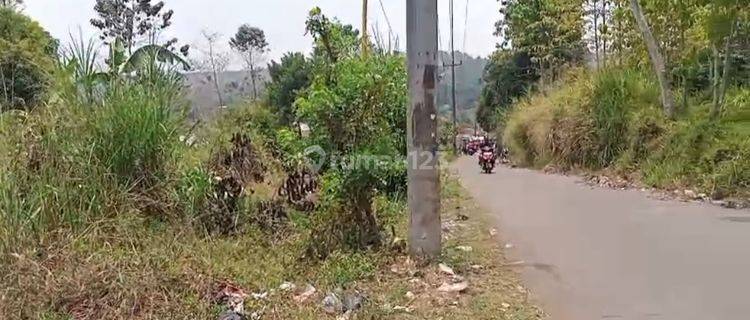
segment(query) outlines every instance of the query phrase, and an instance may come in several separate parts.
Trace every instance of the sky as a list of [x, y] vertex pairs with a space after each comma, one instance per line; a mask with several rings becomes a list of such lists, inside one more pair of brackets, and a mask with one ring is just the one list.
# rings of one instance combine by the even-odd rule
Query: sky
[[[275, 59], [290, 51], [311, 52], [312, 40], [305, 33], [305, 20], [310, 9], [318, 5], [328, 17], [336, 17], [344, 23], [354, 25], [358, 30], [360, 26], [362, 4], [359, 0], [164, 0], [167, 8], [175, 10], [170, 29], [165, 36], [178, 38], [181, 44], [201, 45], [201, 30], [217, 32], [223, 36], [223, 50], [229, 50], [227, 42], [241, 24], [248, 23], [264, 30], [271, 49], [267, 58]], [[476, 56], [488, 56], [495, 48], [498, 39], [493, 36], [494, 24], [499, 16], [499, 4], [497, 0], [455, 0], [455, 49]], [[87, 22], [96, 15], [93, 10], [95, 0], [26, 0], [24, 12], [39, 22], [55, 37], [65, 42], [81, 30], [85, 38], [96, 37], [97, 31]], [[377, 25], [383, 34], [387, 34], [389, 20], [393, 31], [398, 36], [401, 49], [405, 48], [406, 35], [405, 6], [407, 0], [381, 0], [383, 5], [377, 0], [369, 0], [369, 26]], [[438, 0], [441, 37], [440, 47], [446, 51], [449, 47], [449, 0]]]

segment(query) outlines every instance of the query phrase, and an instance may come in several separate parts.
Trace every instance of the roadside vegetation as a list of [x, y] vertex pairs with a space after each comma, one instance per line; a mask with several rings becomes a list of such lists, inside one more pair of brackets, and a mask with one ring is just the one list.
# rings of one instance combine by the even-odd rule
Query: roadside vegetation
[[[700, 1], [567, 1], [549, 0], [530, 4], [510, 0], [504, 9], [508, 16], [498, 24], [498, 33], [506, 36], [510, 42], [497, 52], [485, 76], [487, 83], [483, 98], [484, 127], [496, 130], [510, 151], [514, 162], [520, 165], [540, 168], [551, 165], [564, 170], [604, 171], [654, 187], [675, 190], [694, 190], [694, 197], [702, 193], [713, 199], [733, 197], [747, 200], [750, 195], [750, 75], [748, 68], [750, 49], [748, 43], [750, 7], [741, 1], [704, 2]], [[526, 10], [536, 4], [541, 11], [558, 18], [553, 22]], [[544, 30], [551, 30], [559, 36], [545, 43]], [[652, 45], [648, 33], [657, 39], [656, 48], [648, 48]], [[564, 10], [571, 5], [578, 10]], [[644, 18], [645, 25], [635, 20]]]
[[[373, 46], [363, 55], [359, 32], [313, 8], [305, 26], [316, 46], [313, 54], [290, 53], [268, 66], [271, 80], [262, 98], [255, 89], [252, 101], [233, 106], [213, 121], [189, 122], [182, 73], [189, 68], [187, 45], [177, 49], [177, 40], [142, 42], [167, 27], [174, 12], [150, 1], [138, 1], [138, 6], [113, 6], [106, 0], [97, 1], [95, 25], [101, 30], [107, 51], [79, 36], [63, 46], [12, 6], [0, 7], [0, 108], [0, 319], [313, 319], [343, 317], [411, 319], [453, 314], [458, 319], [537, 319], [541, 313], [529, 303], [512, 270], [503, 269], [496, 243], [455, 182], [445, 185], [446, 216], [450, 238], [442, 261], [456, 269], [450, 272], [409, 260], [404, 251], [407, 218], [405, 200], [406, 173], [404, 166], [407, 92], [404, 54]], [[254, 80], [258, 58], [267, 44], [261, 30], [243, 25], [233, 43], [247, 58]], [[319, 145], [329, 159], [318, 169], [305, 161], [306, 149]], [[115, 22], [124, 17], [137, 17], [146, 30]]]

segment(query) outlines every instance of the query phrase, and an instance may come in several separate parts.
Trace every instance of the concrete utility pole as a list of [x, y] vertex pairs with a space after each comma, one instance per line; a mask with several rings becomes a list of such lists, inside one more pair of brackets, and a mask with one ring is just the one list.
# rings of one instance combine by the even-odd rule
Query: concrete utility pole
[[[443, 65], [451, 67], [451, 79], [452, 107], [452, 114], [453, 126], [454, 130], [457, 130], [457, 116], [456, 93], [455, 67], [461, 65], [462, 61], [457, 64], [455, 60], [454, 39], [454, 0], [450, 0], [449, 17], [450, 15], [450, 35], [451, 65]], [[458, 154], [457, 145], [455, 134], [453, 140], [453, 150], [454, 154]]]
[[408, 201], [410, 212], [409, 247], [411, 256], [422, 258], [433, 259], [438, 257], [441, 252], [440, 192], [439, 171], [437, 157], [438, 144], [437, 137], [437, 118], [436, 98], [438, 63], [438, 21], [437, 0], [406, 0], [407, 12], [407, 38], [408, 76], [410, 96], [407, 124]]

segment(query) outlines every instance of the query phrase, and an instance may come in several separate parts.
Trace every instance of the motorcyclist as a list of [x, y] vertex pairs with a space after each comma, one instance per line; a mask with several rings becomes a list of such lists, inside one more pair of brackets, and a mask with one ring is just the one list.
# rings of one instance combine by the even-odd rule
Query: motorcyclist
[[482, 161], [482, 157], [483, 153], [487, 152], [491, 152], [493, 155], [492, 160], [494, 161], [496, 158], [495, 147], [495, 143], [491, 140], [487, 138], [481, 140], [480, 144], [479, 149], [480, 150], [478, 158], [479, 158], [479, 164], [481, 165]]

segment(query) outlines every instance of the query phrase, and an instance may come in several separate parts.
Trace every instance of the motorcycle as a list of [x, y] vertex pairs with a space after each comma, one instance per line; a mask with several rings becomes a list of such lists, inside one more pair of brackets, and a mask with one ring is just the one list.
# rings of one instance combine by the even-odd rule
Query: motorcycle
[[494, 152], [490, 150], [482, 150], [482, 151], [479, 155], [479, 163], [484, 173], [489, 174], [494, 170], [496, 159]]
[[467, 145], [466, 150], [466, 154], [470, 155], [468, 156], [473, 156], [477, 151], [477, 145], [475, 142], [471, 142]]

